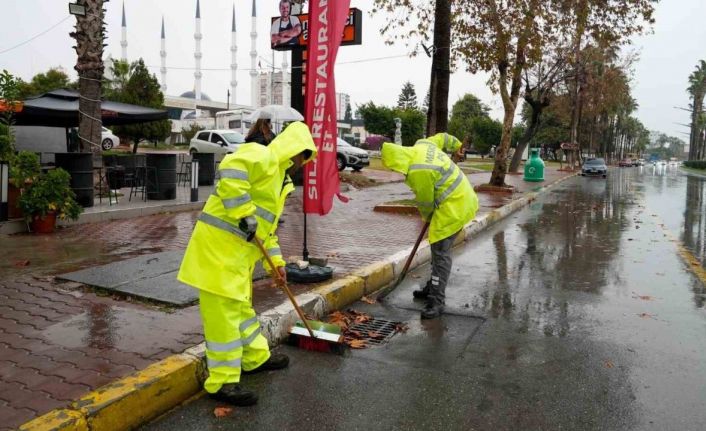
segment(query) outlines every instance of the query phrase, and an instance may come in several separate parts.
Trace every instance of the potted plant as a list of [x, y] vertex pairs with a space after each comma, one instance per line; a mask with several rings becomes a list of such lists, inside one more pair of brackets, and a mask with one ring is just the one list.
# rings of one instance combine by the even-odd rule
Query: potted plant
[[23, 214], [19, 206], [19, 198], [26, 188], [32, 184], [41, 173], [40, 162], [39, 156], [35, 153], [26, 151], [22, 151], [13, 157], [10, 166], [10, 183], [8, 193], [9, 197], [8, 201], [10, 218], [22, 218]]
[[20, 197], [19, 203], [32, 232], [41, 233], [50, 233], [54, 231], [56, 219], [64, 219], [77, 220], [83, 209], [75, 200], [75, 195], [70, 186], [70, 175], [63, 169], [57, 168], [40, 175], [33, 180], [26, 188]]

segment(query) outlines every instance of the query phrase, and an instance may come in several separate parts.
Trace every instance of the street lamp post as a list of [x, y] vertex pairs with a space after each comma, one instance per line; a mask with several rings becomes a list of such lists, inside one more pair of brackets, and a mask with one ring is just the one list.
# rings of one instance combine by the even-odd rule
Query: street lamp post
[[199, 169], [199, 161], [196, 159], [192, 159], [191, 164], [191, 202], [198, 202], [198, 189], [199, 183], [198, 185]]
[[5, 161], [0, 161], [0, 221], [8, 221], [8, 193], [9, 171], [9, 163]]

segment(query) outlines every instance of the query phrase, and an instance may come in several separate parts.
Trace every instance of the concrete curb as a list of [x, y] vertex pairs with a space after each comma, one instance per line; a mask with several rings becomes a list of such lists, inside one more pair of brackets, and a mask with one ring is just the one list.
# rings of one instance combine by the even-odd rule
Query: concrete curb
[[[57, 221], [57, 226], [67, 226], [136, 218], [139, 217], [158, 214], [194, 211], [202, 209], [206, 201], [197, 201], [199, 202], [174, 203], [159, 205], [155, 205], [131, 208], [108, 209], [104, 211], [88, 212], [83, 212], [77, 221]], [[0, 235], [8, 235], [27, 232], [27, 223], [22, 219], [14, 219], [12, 220], [0, 223]]]
[[[199, 392], [205, 378], [206, 368], [204, 363], [205, 347], [204, 342], [180, 354], [171, 356], [131, 375], [89, 393], [66, 408], [54, 410], [21, 426], [22, 431], [115, 430], [131, 429], [158, 416]], [[410, 247], [380, 261], [359, 269], [347, 276], [296, 296], [298, 303], [307, 314], [318, 318], [334, 310], [341, 309], [366, 295], [383, 293], [400, 274], [412, 248]], [[456, 246], [477, 236], [485, 230], [535, 200], [540, 194], [575, 175], [575, 174], [560, 179], [551, 184], [537, 189], [469, 223], [458, 235]], [[292, 305], [287, 302], [260, 314], [259, 318], [262, 330], [271, 345], [277, 345], [287, 337], [288, 331], [298, 317]], [[421, 243], [410, 269], [425, 263], [431, 259], [430, 244], [426, 240]]]

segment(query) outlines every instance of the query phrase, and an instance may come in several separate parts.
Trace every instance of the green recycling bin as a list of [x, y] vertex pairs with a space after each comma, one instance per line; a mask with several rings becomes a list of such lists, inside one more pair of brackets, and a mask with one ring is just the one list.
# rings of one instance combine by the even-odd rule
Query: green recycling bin
[[539, 149], [531, 149], [530, 158], [525, 165], [524, 170], [524, 180], [530, 182], [540, 182], [544, 181], [544, 163], [539, 156]]

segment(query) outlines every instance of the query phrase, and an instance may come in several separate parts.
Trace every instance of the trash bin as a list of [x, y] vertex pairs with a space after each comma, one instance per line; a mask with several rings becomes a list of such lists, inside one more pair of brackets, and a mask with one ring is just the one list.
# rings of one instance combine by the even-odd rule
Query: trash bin
[[148, 199], [155, 200], [171, 200], [176, 198], [176, 186], [177, 182], [176, 177], [176, 154], [170, 154], [148, 153], [146, 157], [146, 167], [147, 165], [146, 180]]
[[524, 180], [530, 182], [540, 182], [544, 181], [544, 163], [539, 156], [539, 149], [532, 149], [530, 154], [530, 158], [525, 165], [524, 170]]
[[198, 160], [199, 164], [198, 181], [198, 186], [209, 185], [213, 185], [215, 181], [215, 164], [214, 153], [195, 153], [191, 155], [193, 159]]
[[68, 172], [71, 178], [70, 185], [76, 196], [77, 203], [84, 207], [91, 207], [94, 205], [93, 172], [93, 153], [55, 153], [55, 167], [63, 169]]

